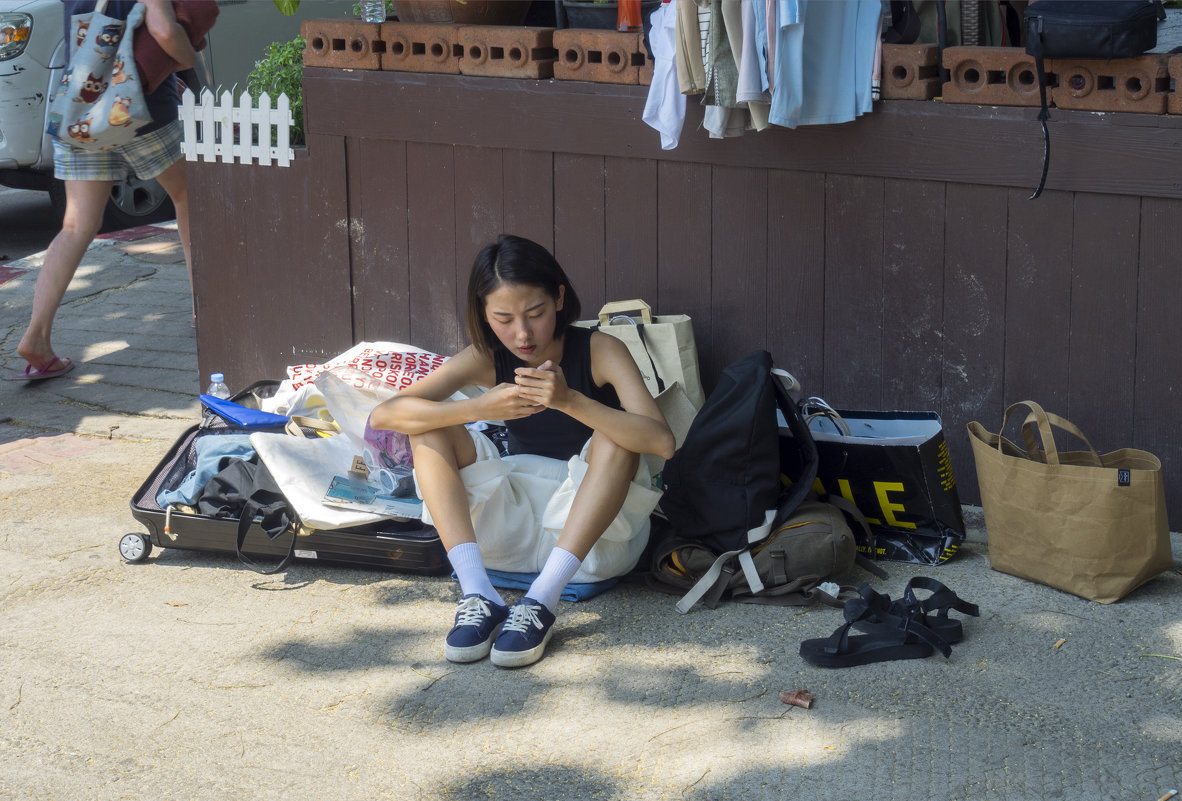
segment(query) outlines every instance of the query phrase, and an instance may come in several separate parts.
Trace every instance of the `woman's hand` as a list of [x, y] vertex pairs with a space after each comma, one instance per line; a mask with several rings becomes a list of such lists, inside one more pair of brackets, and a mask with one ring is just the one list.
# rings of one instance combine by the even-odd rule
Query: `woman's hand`
[[561, 410], [568, 401], [571, 393], [560, 366], [548, 360], [537, 368], [522, 367], [515, 370], [516, 376], [515, 380], [522, 398], [543, 408], [555, 408]]
[[516, 384], [504, 383], [495, 386], [480, 396], [481, 406], [481, 412], [480, 419], [493, 420], [512, 420], [530, 416], [546, 408], [525, 397], [522, 388]]

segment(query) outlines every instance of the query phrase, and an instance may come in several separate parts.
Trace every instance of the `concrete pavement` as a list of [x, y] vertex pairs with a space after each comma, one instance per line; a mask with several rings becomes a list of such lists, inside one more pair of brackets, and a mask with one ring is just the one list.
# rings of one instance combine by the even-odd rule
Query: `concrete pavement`
[[[1182, 784], [1182, 575], [1171, 570], [1117, 605], [1099, 605], [991, 571], [979, 510], [969, 508], [971, 538], [954, 561], [935, 569], [887, 562], [891, 578], [874, 584], [896, 597], [910, 576], [931, 574], [983, 609], [951, 656], [828, 671], [808, 666], [796, 654], [801, 639], [828, 635], [841, 621], [839, 611], [730, 605], [679, 616], [671, 598], [631, 584], [560, 610], [559, 627], [544, 661], [518, 672], [444, 662], [441, 645], [458, 596], [451, 581], [298, 563], [280, 577], [260, 577], [226, 556], [157, 549], [144, 564], [124, 564], [114, 547], [122, 534], [142, 530], [129, 513], [128, 500], [181, 431], [199, 419], [195, 342], [188, 315], [188, 287], [174, 232], [152, 227], [131, 241], [103, 240], [93, 245], [59, 315], [54, 344], [79, 365], [66, 377], [31, 386], [0, 381], [0, 552], [0, 799], [818, 799], [1154, 799]], [[0, 269], [0, 364], [6, 374], [24, 368], [14, 349], [27, 318], [39, 255]], [[807, 689], [817, 699], [809, 711], [780, 703], [781, 691]]]

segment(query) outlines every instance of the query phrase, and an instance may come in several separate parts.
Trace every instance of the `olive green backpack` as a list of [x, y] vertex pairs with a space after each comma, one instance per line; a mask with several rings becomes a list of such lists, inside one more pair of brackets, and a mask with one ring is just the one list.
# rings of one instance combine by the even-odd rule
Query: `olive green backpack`
[[725, 598], [744, 603], [792, 606], [806, 605], [816, 601], [839, 608], [854, 590], [852, 586], [837, 584], [837, 591], [827, 591], [819, 586], [833, 578], [840, 578], [856, 565], [882, 578], [886, 578], [886, 572], [858, 553], [855, 539], [846, 517], [847, 512], [863, 526], [872, 548], [873, 538], [863, 516], [846, 499], [830, 497], [826, 502], [815, 498], [802, 502], [790, 518], [749, 551], [764, 588], [752, 591], [736, 557], [719, 563], [717, 554], [701, 544], [680, 539], [674, 534], [666, 536], [654, 549], [649, 585], [661, 591], [685, 595], [678, 604], [678, 611], [687, 612], [699, 599], [688, 593], [707, 575], [712, 579], [700, 599], [708, 608], [714, 608]]

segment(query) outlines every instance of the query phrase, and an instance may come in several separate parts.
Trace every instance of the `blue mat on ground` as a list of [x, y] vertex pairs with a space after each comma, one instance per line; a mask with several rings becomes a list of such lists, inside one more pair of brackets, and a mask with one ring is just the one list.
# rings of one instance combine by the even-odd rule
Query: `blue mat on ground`
[[[618, 579], [610, 578], [602, 581], [589, 583], [568, 583], [560, 596], [565, 601], [575, 602], [589, 599], [609, 589], [618, 583]], [[528, 590], [538, 575], [537, 573], [522, 573], [492, 570], [487, 570], [490, 580], [495, 587], [506, 589]], [[451, 579], [456, 580], [456, 575], [453, 571]]]

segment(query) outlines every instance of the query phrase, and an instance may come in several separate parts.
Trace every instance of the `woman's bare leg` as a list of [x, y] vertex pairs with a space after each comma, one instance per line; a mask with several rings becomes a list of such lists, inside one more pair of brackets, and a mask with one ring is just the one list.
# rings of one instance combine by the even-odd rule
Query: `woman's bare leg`
[[67, 289], [85, 253], [101, 226], [103, 212], [113, 185], [112, 181], [81, 181], [69, 180], [65, 182], [66, 196], [66, 207], [61, 230], [51, 242], [37, 280], [29, 326], [18, 344], [17, 353], [39, 371], [47, 367], [56, 356], [51, 341], [52, 327], [56, 313]]
[[587, 455], [588, 470], [572, 502], [571, 509], [556, 546], [573, 553], [581, 562], [622, 508], [639, 462], [639, 455], [622, 448], [602, 434], [594, 432]]
[[557, 543], [526, 595], [553, 611], [566, 585], [578, 570], [591, 548], [618, 514], [623, 504], [636, 471], [639, 456], [621, 448], [605, 436], [595, 433], [587, 454], [588, 470], [573, 500], [568, 517]]
[[476, 541], [470, 513], [467, 493], [459, 474], [460, 470], [476, 461], [476, 449], [467, 430], [461, 426], [430, 431], [410, 437], [418, 486], [445, 547], [449, 551], [458, 544]]
[[[191, 294], [193, 287], [193, 275], [189, 229], [189, 209], [185, 161], [180, 159], [155, 178], [168, 194], [173, 203], [176, 216], [178, 231], [182, 246], [190, 282]], [[192, 311], [195, 316], [195, 301], [193, 301]]]
[[461, 587], [462, 598], [457, 608], [454, 625], [445, 639], [444, 654], [449, 661], [460, 663], [479, 661], [488, 655], [508, 611], [504, 601], [492, 585], [477, 545], [470, 513], [467, 491], [459, 474], [462, 468], [476, 462], [476, 448], [467, 430], [461, 425], [410, 436], [417, 482]]

